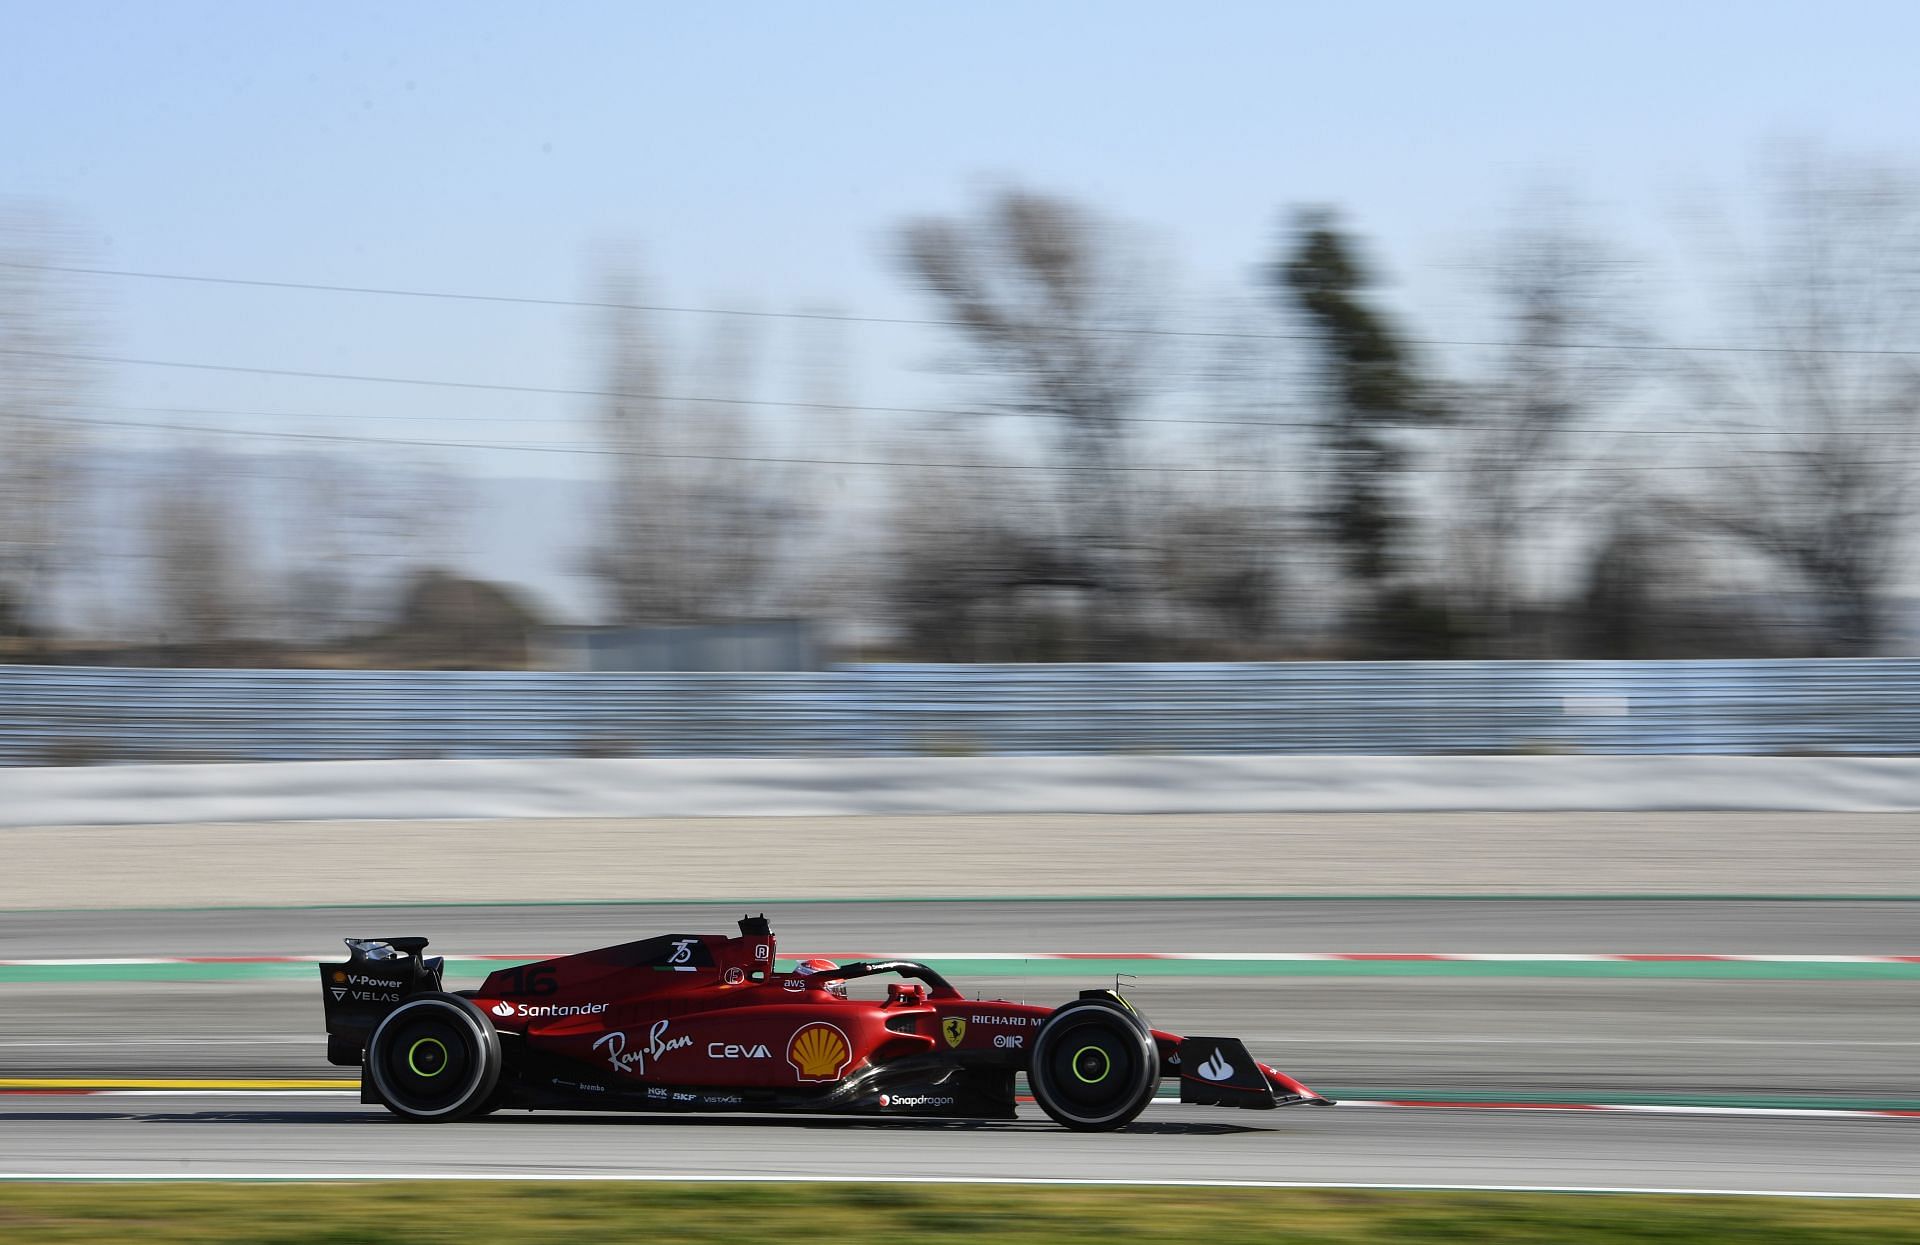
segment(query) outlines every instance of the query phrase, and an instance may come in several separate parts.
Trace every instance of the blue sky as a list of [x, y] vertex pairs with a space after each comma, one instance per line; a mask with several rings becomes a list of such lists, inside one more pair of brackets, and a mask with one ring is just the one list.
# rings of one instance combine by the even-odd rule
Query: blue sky
[[[1149, 231], [1193, 301], [1247, 292], [1288, 204], [1333, 202], [1369, 237], [1421, 331], [1442, 331], [1461, 305], [1459, 264], [1531, 184], [1557, 182], [1592, 202], [1596, 221], [1644, 254], [1669, 246], [1675, 210], [1692, 196], [1752, 194], [1751, 169], [1770, 141], [1801, 136], [1899, 159], [1913, 155], [1920, 108], [1920, 3], [1814, 3], [884, 4], [56, 4], [0, 2], [0, 194], [66, 211], [99, 241], [93, 257], [114, 268], [575, 298], [587, 292], [588, 256], [610, 242], [637, 246], [662, 302], [911, 315], [929, 312], [889, 264], [888, 234], [906, 215], [964, 207], [990, 184], [1015, 182], [1076, 197]], [[104, 281], [106, 345], [140, 357], [561, 386], [591, 385], [582, 312]], [[107, 404], [301, 412], [302, 419], [232, 418], [234, 426], [477, 439], [567, 440], [577, 401], [125, 368], [107, 386]], [[911, 330], [850, 329], [851, 399], [871, 403], [938, 400], [946, 381], [927, 370], [938, 343]], [[800, 397], [806, 338], [776, 327], [756, 394]], [[563, 474], [557, 461], [490, 458], [475, 465], [496, 472]]]

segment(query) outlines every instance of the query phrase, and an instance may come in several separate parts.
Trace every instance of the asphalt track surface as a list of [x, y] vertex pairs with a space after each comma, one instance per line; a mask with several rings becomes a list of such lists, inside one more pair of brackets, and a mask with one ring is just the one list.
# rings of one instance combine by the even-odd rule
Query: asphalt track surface
[[[1660, 1115], [1458, 1109], [1337, 1109], [1250, 1113], [1156, 1105], [1126, 1134], [1077, 1137], [1026, 1108], [1017, 1124], [513, 1114], [453, 1126], [407, 1126], [346, 1096], [0, 1096], [0, 1173], [501, 1174], [961, 1177], [1637, 1187], [1920, 1194], [1920, 1120], [1774, 1114]], [[1911, 1104], [1920, 1097], [1920, 982], [1410, 975], [1387, 977], [1153, 977], [1131, 994], [1159, 1027], [1241, 1035], [1256, 1055], [1331, 1093], [1373, 1098], [1485, 1098], [1554, 1103], [1703, 1101], [1766, 1107]], [[772, 910], [783, 952], [1287, 951], [1914, 954], [1920, 951], [1920, 904], [1877, 901], [1255, 900], [793, 904]], [[0, 1077], [326, 1078], [313, 986], [291, 981], [62, 981], [0, 984]], [[725, 931], [739, 911], [705, 904], [0, 914], [0, 958], [331, 954], [342, 935], [426, 934], [438, 950], [476, 954], [562, 952], [655, 933]], [[1014, 964], [958, 984], [1007, 997], [1055, 1002], [1103, 979], [1024, 976]]]
[[111, 1099], [101, 1097], [16, 1099], [0, 1110], [0, 1169], [10, 1174], [193, 1175], [578, 1175], [712, 1178], [1056, 1179], [1498, 1185], [1920, 1195], [1920, 1126], [1909, 1120], [1759, 1119], [1502, 1112], [1296, 1108], [1267, 1114], [1157, 1105], [1123, 1133], [1083, 1135], [1057, 1128], [1030, 1106], [1012, 1123], [726, 1117], [621, 1116], [511, 1113], [450, 1125], [409, 1125], [345, 1100], [236, 1098]]

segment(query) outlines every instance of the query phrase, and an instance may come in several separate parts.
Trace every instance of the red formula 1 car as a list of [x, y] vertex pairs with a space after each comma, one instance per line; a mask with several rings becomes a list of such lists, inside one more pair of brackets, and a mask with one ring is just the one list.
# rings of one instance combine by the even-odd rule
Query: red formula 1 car
[[[1144, 1110], [1164, 1077], [1178, 1077], [1182, 1102], [1256, 1109], [1329, 1103], [1293, 1079], [1255, 1061], [1237, 1038], [1184, 1037], [1156, 1030], [1115, 990], [1087, 990], [1059, 1007], [968, 1000], [927, 965], [901, 959], [848, 963], [804, 959], [790, 971], [776, 971], [775, 939], [764, 916], [742, 919], [739, 936], [668, 935], [496, 971], [475, 991], [443, 992], [441, 958], [423, 958], [426, 938], [348, 939], [349, 959], [320, 965], [330, 1063], [362, 1067], [362, 1097], [412, 1121], [453, 1121], [506, 1107], [640, 1111], [728, 1111], [1013, 1119], [1016, 1073], [1026, 1073], [1034, 1100], [1058, 1123], [1079, 1130], [1120, 1129]], [[851, 997], [845, 983], [879, 975], [894, 975], [883, 1000]]]

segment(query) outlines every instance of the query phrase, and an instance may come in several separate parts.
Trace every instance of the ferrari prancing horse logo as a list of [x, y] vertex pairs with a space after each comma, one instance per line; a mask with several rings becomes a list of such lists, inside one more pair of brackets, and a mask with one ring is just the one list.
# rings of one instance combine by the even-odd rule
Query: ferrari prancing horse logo
[[950, 1016], [942, 1024], [943, 1035], [950, 1048], [957, 1048], [962, 1042], [967, 1025], [966, 1019], [958, 1016]]

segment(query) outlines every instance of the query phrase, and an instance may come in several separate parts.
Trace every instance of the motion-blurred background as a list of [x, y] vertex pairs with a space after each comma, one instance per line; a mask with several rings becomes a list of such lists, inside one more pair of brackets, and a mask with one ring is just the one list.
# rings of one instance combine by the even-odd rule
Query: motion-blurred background
[[[1844, 24], [1792, 7], [1570, 10], [1224, 7], [1180, 18], [1143, 6], [856, 7], [825, 26], [803, 11], [400, 8], [10, 7], [0, 267], [0, 640], [14, 662], [153, 666], [801, 668], [838, 661], [996, 662], [1876, 656], [1914, 649], [1913, 474], [1920, 466], [1920, 216], [1905, 5], [1859, 6]], [[596, 630], [765, 624], [740, 645], [595, 636]]]
[[[813, 1176], [1368, 1182], [1918, 1194], [1913, 1066], [1920, 811], [1920, 9], [1909, 3], [1602, 4], [69, 5], [0, 0], [0, 918], [0, 1090], [0, 1174], [699, 1175]], [[722, 931], [748, 906], [771, 913], [785, 953], [920, 954], [975, 990], [1046, 1002], [1117, 982], [1169, 1029], [1242, 1035], [1255, 1055], [1369, 1111], [1158, 1114], [1101, 1149], [1028, 1120], [994, 1129], [635, 1121], [623, 1132], [507, 1117], [420, 1134], [381, 1126], [324, 1050], [310, 964], [345, 936], [428, 935], [462, 987], [490, 965], [675, 930]]]

